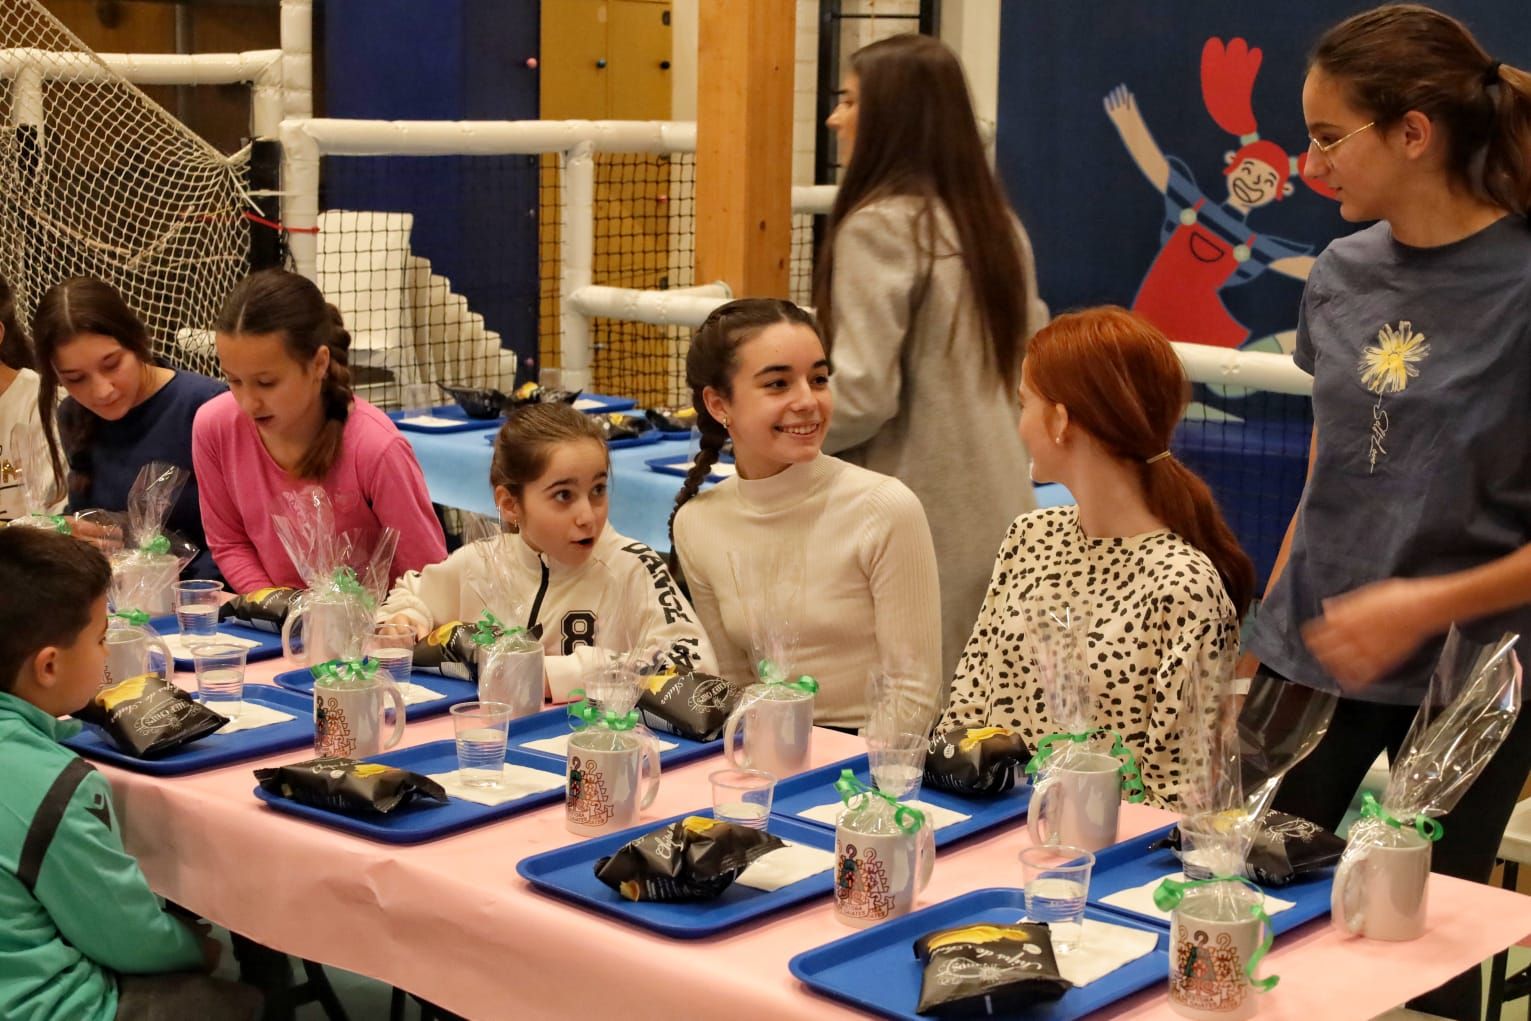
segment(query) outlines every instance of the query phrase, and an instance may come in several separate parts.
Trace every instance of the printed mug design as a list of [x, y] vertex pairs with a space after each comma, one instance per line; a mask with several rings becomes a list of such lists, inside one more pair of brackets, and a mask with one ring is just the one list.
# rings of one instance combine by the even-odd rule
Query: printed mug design
[[322, 757], [349, 757], [356, 751], [356, 737], [349, 726], [349, 722], [341, 708], [338, 699], [332, 696], [315, 699], [315, 743], [317, 754]]
[[869, 849], [859, 858], [855, 844], [846, 843], [842, 857], [837, 861], [835, 895], [838, 911], [848, 917], [881, 920], [891, 916], [894, 906], [894, 900], [884, 861], [879, 860], [876, 849]]
[[566, 797], [567, 818], [575, 824], [585, 826], [600, 826], [613, 817], [615, 810], [609, 794], [604, 776], [596, 767], [596, 761], [593, 757], [582, 761], [576, 757], [569, 770]]
[[1171, 998], [1195, 1009], [1213, 1011], [1232, 1011], [1242, 1004], [1249, 990], [1239, 952], [1230, 934], [1225, 932], [1217, 935], [1215, 945], [1209, 946], [1209, 937], [1205, 931], [1183, 929], [1175, 951], [1175, 964], [1171, 981]]

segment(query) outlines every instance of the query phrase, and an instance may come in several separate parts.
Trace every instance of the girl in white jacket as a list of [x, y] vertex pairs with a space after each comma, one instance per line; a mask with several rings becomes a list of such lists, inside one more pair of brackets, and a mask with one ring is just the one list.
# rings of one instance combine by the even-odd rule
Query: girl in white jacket
[[[605, 442], [593, 420], [565, 403], [531, 405], [512, 413], [496, 439], [490, 478], [501, 517], [518, 538], [510, 543], [469, 543], [444, 561], [401, 576], [379, 612], [384, 620], [412, 625], [418, 639], [443, 622], [477, 620], [484, 608], [484, 580], [492, 569], [511, 571], [528, 612], [525, 620], [505, 621], [506, 625], [541, 626], [549, 696], [555, 701], [567, 701], [572, 690], [582, 687], [590, 671], [607, 660], [597, 649], [662, 651], [677, 667], [715, 672], [713, 654], [695, 613], [674, 582], [662, 557], [643, 544], [607, 529], [609, 458]], [[488, 564], [491, 549], [512, 551], [510, 563]]]

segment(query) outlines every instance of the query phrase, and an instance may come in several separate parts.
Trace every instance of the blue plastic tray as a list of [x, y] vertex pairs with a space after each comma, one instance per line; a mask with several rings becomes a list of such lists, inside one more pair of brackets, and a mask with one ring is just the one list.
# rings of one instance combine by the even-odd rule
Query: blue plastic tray
[[[435, 672], [417, 671], [411, 674], [411, 682], [441, 693], [441, 698], [407, 706], [407, 722], [440, 715], [448, 711], [451, 706], [476, 699], [478, 695], [476, 683], [444, 677]], [[314, 678], [310, 669], [303, 668], [281, 673], [275, 676], [274, 683], [282, 688], [311, 698], [314, 687]]]
[[[708, 901], [674, 903], [630, 902], [595, 877], [595, 861], [611, 854], [634, 838], [691, 815], [711, 816], [710, 809], [645, 823], [627, 830], [524, 858], [517, 865], [517, 872], [540, 891], [631, 924], [677, 939], [703, 938], [731, 929], [763, 916], [833, 892], [833, 868], [771, 892], [732, 884], [718, 898]], [[807, 823], [774, 816], [768, 818], [768, 831], [784, 840], [834, 852], [834, 833]]]
[[[247, 649], [246, 662], [256, 662], [281, 656], [283, 652], [280, 634], [264, 631], [227, 621], [220, 621], [217, 626], [217, 635], [228, 635], [260, 643]], [[179, 626], [173, 614], [150, 619], [149, 624], [158, 634], [167, 635], [178, 633]], [[194, 662], [189, 658], [176, 657], [175, 662], [176, 669], [194, 670]], [[202, 640], [211, 642], [218, 640], [216, 635]]]
[[497, 429], [504, 423], [504, 417], [500, 415], [487, 418], [471, 418], [456, 402], [429, 409], [430, 417], [449, 421], [428, 424], [404, 421], [406, 414], [402, 411], [389, 412], [388, 416], [401, 431], [436, 434]]
[[312, 744], [314, 735], [311, 701], [292, 692], [265, 685], [246, 685], [243, 699], [294, 714], [294, 720], [224, 736], [213, 734], [182, 746], [157, 759], [140, 759], [122, 752], [102, 730], [88, 724], [78, 735], [62, 742], [85, 757], [109, 763], [136, 772], [159, 776], [170, 776], [203, 771]]
[[[1168, 930], [1169, 920], [1137, 913], [1114, 905], [1101, 904], [1104, 897], [1180, 871], [1182, 865], [1170, 849], [1149, 850], [1149, 845], [1163, 838], [1172, 827], [1164, 827], [1117, 844], [1098, 852], [1090, 883], [1089, 902], [1131, 918], [1144, 920]], [[1295, 906], [1271, 916], [1273, 931], [1279, 935], [1311, 920], [1329, 915], [1333, 870], [1327, 869], [1310, 874], [1284, 887], [1262, 887], [1268, 895], [1293, 902]]]
[[[572, 732], [566, 707], [558, 706], [510, 722], [508, 733], [508, 747], [516, 748], [525, 753], [565, 763], [566, 757], [521, 747], [527, 742], [541, 740]], [[701, 742], [676, 735], [656, 731], [654, 735], [658, 740], [675, 744], [675, 748], [662, 751], [660, 757], [662, 771], [697, 759], [721, 753], [722, 745], [721, 739], [710, 742]]]
[[[306, 805], [274, 795], [257, 786], [253, 794], [272, 808], [335, 829], [391, 844], [412, 844], [432, 840], [562, 800], [566, 796], [562, 785], [549, 791], [536, 793], [492, 807], [452, 797], [447, 804], [417, 800], [388, 814], [350, 815]], [[370, 756], [367, 761], [395, 765], [423, 775], [453, 771], [459, 768], [455, 740], [444, 740]], [[506, 762], [563, 776], [563, 769], [550, 769], [546, 759], [507, 749]]]
[[[1031, 796], [1031, 785], [1023, 784], [997, 797], [970, 798], [922, 785], [918, 800], [968, 815], [970, 819], [936, 830], [936, 842], [938, 849], [961, 839], [1024, 818]], [[798, 816], [799, 812], [818, 806], [838, 802], [833, 787], [843, 768], [851, 768], [864, 783], [872, 787], [868, 758], [862, 755], [800, 774], [778, 783], [775, 789], [772, 811], [815, 825], [826, 825]]]
[[[1018, 889], [993, 888], [974, 891], [886, 922], [795, 956], [789, 963], [790, 973], [817, 992], [887, 1018], [928, 1021], [928, 1017], [916, 1014], [923, 968], [912, 950], [916, 939], [932, 931], [967, 923], [1013, 924], [1024, 916], [1024, 892]], [[1168, 932], [1125, 916], [1087, 906], [1085, 916], [1100, 921], [1152, 931], [1160, 937], [1157, 949], [1092, 983], [1072, 989], [1052, 1003], [1036, 1005], [1015, 1016], [1037, 1021], [1065, 1021], [1081, 1018], [1152, 985], [1167, 981], [1169, 965]]]
[[630, 410], [637, 406], [637, 402], [634, 398], [619, 397], [586, 392], [578, 395], [573, 404], [576, 409], [593, 414], [598, 414]]
[[[645, 462], [651, 471], [683, 478], [687, 476], [687, 466], [691, 461], [691, 456], [687, 454], [679, 454], [650, 459]], [[723, 481], [729, 476], [721, 475], [714, 472], [710, 472], [707, 480], [715, 483]], [[722, 463], [733, 463], [731, 457], [723, 457]]]

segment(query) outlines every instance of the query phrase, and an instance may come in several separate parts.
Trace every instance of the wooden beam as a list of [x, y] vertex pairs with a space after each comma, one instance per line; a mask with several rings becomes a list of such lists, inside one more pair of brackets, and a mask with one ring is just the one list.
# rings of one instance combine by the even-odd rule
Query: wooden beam
[[790, 204], [796, 0], [699, 0], [696, 202], [696, 281], [725, 280], [738, 296], [788, 297], [791, 230]]

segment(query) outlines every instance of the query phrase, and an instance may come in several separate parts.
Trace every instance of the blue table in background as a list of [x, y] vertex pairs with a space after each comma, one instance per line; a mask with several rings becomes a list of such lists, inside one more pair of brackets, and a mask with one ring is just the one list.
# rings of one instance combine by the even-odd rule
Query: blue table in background
[[[651, 458], [687, 451], [686, 443], [664, 442], [611, 451], [611, 487], [609, 523], [620, 532], [663, 552], [671, 548], [666, 524], [682, 479], [650, 470], [646, 462]], [[430, 434], [405, 432], [421, 465], [432, 502], [486, 515], [496, 515], [489, 478], [492, 449], [481, 432]], [[1057, 485], [1039, 485], [1036, 490], [1039, 507], [1073, 502], [1066, 489]]]

